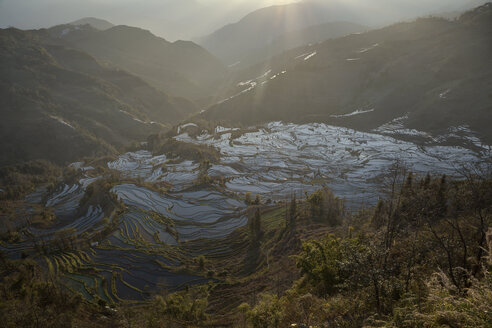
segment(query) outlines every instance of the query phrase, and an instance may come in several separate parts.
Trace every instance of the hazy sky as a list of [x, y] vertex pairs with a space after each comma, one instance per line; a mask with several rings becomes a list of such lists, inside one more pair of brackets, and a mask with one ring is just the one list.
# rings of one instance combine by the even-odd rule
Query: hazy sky
[[171, 40], [178, 38], [186, 38], [207, 34], [227, 23], [236, 21], [249, 12], [256, 9], [274, 4], [282, 4], [296, 1], [288, 0], [0, 0], [0, 28], [12, 26], [24, 29], [47, 27], [72, 21], [88, 16], [105, 19], [115, 24], [125, 24], [150, 29], [155, 33]]
[[[72, 21], [89, 16], [105, 19], [115, 24], [124, 24], [149, 29], [156, 34], [170, 40], [174, 40], [180, 38], [187, 39], [208, 34], [225, 24], [235, 22], [250, 11], [269, 5], [296, 2], [291, 0], [0, 0], [0, 27], [13, 26], [24, 29], [47, 27]], [[372, 6], [380, 5], [383, 9], [390, 4], [395, 10], [400, 10], [403, 16], [405, 11], [418, 14], [427, 12], [450, 11], [473, 0], [340, 0], [355, 6], [361, 3]], [[334, 0], [318, 0], [327, 2]]]

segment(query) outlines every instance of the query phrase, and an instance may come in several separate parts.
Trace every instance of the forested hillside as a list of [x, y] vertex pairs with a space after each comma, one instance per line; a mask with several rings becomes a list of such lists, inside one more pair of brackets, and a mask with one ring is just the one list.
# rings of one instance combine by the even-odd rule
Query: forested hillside
[[50, 38], [46, 32], [31, 32], [12, 29], [0, 30], [0, 67], [2, 78], [0, 82], [1, 105], [0, 136], [1, 165], [10, 164], [36, 159], [47, 159], [60, 164], [88, 156], [111, 154], [133, 142], [144, 141], [150, 132], [177, 122], [195, 110], [194, 104], [186, 100], [169, 96], [154, 88], [139, 78], [124, 71], [105, 67], [88, 54], [70, 48]]
[[88, 53], [109, 65], [120, 68], [140, 77], [162, 91], [171, 95], [183, 97], [196, 101], [200, 101], [214, 93], [215, 87], [227, 73], [225, 66], [216, 58], [204, 49], [190, 41], [177, 41], [172, 43], [154, 35], [149, 31], [134, 27], [126, 26], [117, 26], [101, 31], [87, 25], [81, 26], [60, 25], [49, 29], [48, 32], [53, 38], [62, 40], [72, 47]]

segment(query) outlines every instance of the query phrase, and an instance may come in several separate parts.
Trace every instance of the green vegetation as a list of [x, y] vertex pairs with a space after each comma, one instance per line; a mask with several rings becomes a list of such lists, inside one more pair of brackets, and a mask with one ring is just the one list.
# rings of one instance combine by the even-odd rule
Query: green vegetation
[[[265, 321], [272, 327], [281, 327], [295, 323], [322, 327], [326, 324], [337, 327], [431, 327], [438, 326], [461, 327], [489, 327], [492, 322], [492, 277], [488, 269], [487, 254], [491, 251], [486, 242], [487, 229], [492, 222], [492, 181], [468, 173], [466, 181], [447, 181], [446, 177], [420, 179], [409, 174], [406, 179], [402, 176], [393, 176], [394, 181], [401, 181], [372, 212], [366, 211], [348, 217], [344, 225], [322, 239], [303, 241], [301, 252], [295, 257], [302, 276], [284, 295], [266, 296], [248, 312], [252, 327], [266, 327]], [[312, 210], [313, 197], [309, 201]]]
[[148, 139], [148, 149], [155, 154], [164, 154], [171, 158], [177, 158], [194, 161], [200, 163], [207, 161], [210, 163], [218, 163], [220, 160], [220, 153], [214, 147], [183, 142], [175, 140], [171, 137], [165, 134], [161, 134], [157, 135], [151, 135]]
[[111, 174], [107, 175], [104, 179], [100, 179], [94, 182], [87, 187], [84, 197], [80, 200], [79, 209], [81, 213], [85, 212], [89, 206], [101, 206], [106, 215], [110, 215], [116, 207], [122, 207], [115, 194], [111, 193], [111, 189], [120, 181], [118, 173], [112, 172]]
[[[47, 30], [33, 31], [23, 31], [11, 28], [0, 30], [0, 74], [4, 77], [0, 83], [0, 98], [2, 99], [0, 129], [0, 154], [0, 165], [10, 165], [31, 160], [40, 159], [50, 160], [58, 164], [66, 164], [84, 157], [93, 157], [116, 154], [116, 149], [122, 150], [131, 143], [144, 141], [149, 134], [162, 131], [164, 125], [176, 123], [194, 110], [194, 105], [186, 100], [169, 96], [154, 88], [141, 79], [125, 71], [112, 69], [102, 65], [87, 53], [73, 49], [73, 44], [57, 37], [53, 38]], [[161, 122], [151, 125], [150, 121]]]
[[290, 203], [289, 210], [287, 214], [288, 215], [287, 220], [287, 226], [290, 230], [294, 230], [296, 225], [296, 222], [299, 216], [297, 209], [297, 199], [295, 195], [294, 195]]
[[[326, 188], [316, 191], [299, 201], [295, 195], [287, 202], [264, 203], [259, 195], [246, 194], [248, 224], [223, 238], [215, 240], [201, 239], [182, 242], [178, 237], [179, 223], [156, 213], [122, 205], [110, 191], [122, 179], [117, 173], [109, 171], [93, 160], [97, 173], [105, 176], [89, 185], [79, 204], [80, 213], [85, 213], [89, 206], [101, 206], [105, 218], [83, 234], [72, 228], [60, 230], [48, 241], [22, 230], [11, 230], [2, 236], [2, 245], [20, 245], [27, 240], [34, 240], [34, 249], [22, 252], [20, 260], [12, 261], [1, 255], [0, 315], [6, 318], [7, 326], [91, 327], [93, 321], [95, 326], [172, 327], [285, 327], [293, 324], [317, 327], [434, 327], [457, 322], [456, 327], [487, 327], [490, 322], [492, 280], [489, 256], [492, 240], [489, 229], [492, 223], [492, 181], [486, 165], [462, 171], [463, 179], [455, 181], [443, 176], [416, 176], [397, 163], [383, 175], [384, 195], [375, 207], [352, 213], [346, 210], [343, 201]], [[36, 173], [52, 172], [53, 179], [63, 177], [64, 181], [77, 181], [80, 173], [39, 164], [6, 170], [5, 179], [20, 177], [19, 194], [46, 180], [37, 180]], [[192, 279], [168, 288], [150, 287], [133, 276], [129, 267], [138, 260], [148, 270]], [[30, 223], [36, 227], [56, 225], [56, 217], [51, 209], [38, 210], [39, 220]], [[203, 157], [198, 168], [200, 185], [211, 182], [208, 173], [211, 163]], [[162, 236], [174, 238], [176, 243], [166, 244]], [[59, 305], [60, 298], [67, 298], [66, 305]]]
[[[217, 88], [217, 83], [227, 71], [224, 65], [207, 51], [192, 42], [182, 41], [172, 43], [154, 35], [149, 31], [140, 28], [127, 26], [117, 26], [101, 31], [88, 27], [78, 30], [77, 37], [73, 37], [71, 33], [64, 35], [63, 30], [71, 27], [66, 25], [60, 25], [52, 28], [47, 31], [51, 36], [70, 44], [74, 48], [87, 53], [103, 62], [110, 62], [115, 66], [139, 76], [146, 81], [150, 82], [152, 86], [169, 94], [193, 100], [203, 99], [211, 95]], [[181, 102], [182, 109], [185, 114], [195, 109], [189, 102], [178, 98], [175, 102]], [[146, 95], [146, 90], [141, 92]]]
[[88, 321], [88, 314], [93, 311], [93, 306], [89, 304], [84, 304], [81, 295], [71, 293], [67, 290], [59, 288], [56, 281], [50, 279], [43, 279], [43, 273], [40, 267], [34, 262], [30, 260], [24, 260], [20, 262], [10, 262], [3, 257], [0, 266], [0, 271], [3, 278], [1, 282], [0, 315], [3, 327], [65, 327], [76, 326], [77, 322]]
[[[36, 187], [44, 184], [49, 185], [50, 188], [54, 188], [54, 185], [61, 176], [63, 172], [61, 168], [47, 161], [42, 160], [38, 160], [13, 166], [0, 167], [0, 188], [4, 189], [4, 192], [0, 192], [0, 200], [18, 200], [25, 196], [26, 194], [34, 191]], [[67, 176], [72, 173], [68, 167], [65, 171], [65, 175]]]
[[[270, 328], [283, 327], [492, 328], [492, 174], [490, 166], [461, 169], [459, 181], [445, 176], [417, 176], [397, 163], [387, 172], [381, 172], [381, 198], [374, 208], [350, 209], [327, 188], [282, 201], [277, 198], [291, 182], [301, 182], [303, 186], [328, 185], [332, 169], [309, 173], [311, 165], [319, 166], [323, 157], [309, 156], [313, 161], [284, 161], [297, 167], [292, 171], [269, 155], [268, 165], [276, 168], [261, 177], [258, 169], [248, 172], [246, 165], [265, 157], [262, 148], [240, 137], [246, 132], [263, 131], [248, 124], [275, 120], [321, 122], [371, 130], [405, 114], [393, 123], [434, 133], [433, 142], [466, 142], [469, 150], [478, 149], [477, 140], [490, 139], [490, 80], [491, 3], [452, 21], [435, 18], [420, 19], [309, 46], [304, 59], [300, 48], [224, 79], [225, 66], [198, 47], [183, 41], [170, 43], [139, 29], [121, 26], [98, 32], [87, 26], [64, 34], [65, 25], [38, 31], [0, 30], [0, 223], [0, 327], [215, 327]], [[349, 143], [370, 144], [347, 135], [352, 131], [340, 129], [338, 145], [360, 163], [356, 170], [336, 164], [343, 180], [372, 167], [371, 154]], [[246, 150], [223, 155], [214, 147], [174, 140], [177, 131], [194, 137], [205, 134]], [[191, 97], [202, 105], [228, 98], [190, 119], [196, 123], [168, 129], [196, 111], [195, 103], [167, 95], [150, 84]], [[139, 150], [145, 147], [154, 154], [166, 154], [152, 163], [143, 153], [119, 158], [116, 166], [107, 163], [123, 150]], [[316, 141], [303, 144], [299, 134], [290, 132], [291, 141], [281, 153], [290, 149], [317, 151]], [[243, 184], [271, 193], [237, 195]], [[272, 122], [272, 137], [262, 139], [274, 149], [286, 134], [275, 136]], [[87, 169], [60, 168], [68, 163], [83, 159]], [[221, 157], [230, 164], [216, 179], [208, 172], [220, 170]], [[243, 127], [230, 132], [217, 128], [219, 124]], [[486, 156], [484, 145], [473, 159]], [[107, 167], [124, 167], [121, 174]], [[252, 175], [262, 180], [254, 187]], [[467, 134], [481, 131], [480, 139]], [[315, 123], [300, 133], [316, 129]]]
[[253, 216], [249, 221], [250, 237], [252, 246], [255, 247], [258, 245], [263, 234], [262, 223], [260, 210], [261, 209], [257, 208], [256, 209]]
[[245, 195], [245, 204], [250, 205], [252, 204], [251, 193], [249, 192], [248, 191]]
[[[337, 225], [344, 214], [344, 205], [343, 200], [337, 198], [330, 190], [326, 189], [319, 190], [314, 193], [310, 195], [305, 194], [310, 207], [310, 213], [311, 217], [315, 219], [324, 220], [331, 225]], [[295, 211], [295, 206], [293, 209], [293, 203], [291, 206], [291, 211]], [[294, 214], [289, 214], [295, 216], [295, 212]], [[294, 199], [294, 203], [295, 205], [295, 197]]]
[[200, 162], [198, 177], [197, 181], [194, 183], [199, 186], [204, 186], [209, 185], [212, 181], [212, 180], [208, 174], [208, 170], [210, 169], [211, 165], [209, 161], [210, 160], [205, 159]]

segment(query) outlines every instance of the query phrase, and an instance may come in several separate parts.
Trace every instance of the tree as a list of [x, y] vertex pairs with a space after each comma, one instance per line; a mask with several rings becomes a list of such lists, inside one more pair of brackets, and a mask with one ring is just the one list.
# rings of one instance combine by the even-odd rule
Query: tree
[[343, 214], [344, 210], [344, 203], [329, 190], [326, 188], [318, 190], [309, 196], [307, 196], [307, 200], [310, 206], [311, 215], [313, 219], [321, 219], [326, 220], [331, 226], [338, 224], [340, 218]]
[[423, 304], [418, 304], [414, 297], [405, 300], [403, 304], [394, 311], [394, 316], [383, 327], [408, 327], [408, 323], [411, 323], [411, 327], [433, 327], [437, 326], [456, 327], [490, 327], [492, 322], [492, 276], [490, 272], [484, 272], [484, 278], [480, 281], [475, 279], [468, 290], [466, 295], [462, 296], [456, 294], [454, 286], [446, 275], [442, 273], [435, 273], [427, 284], [429, 288], [428, 294], [423, 301]]
[[248, 191], [245, 195], [245, 202], [247, 205], [251, 205], [252, 204], [251, 193], [249, 192]]
[[174, 326], [169, 324], [175, 322], [180, 323], [179, 326], [196, 326], [203, 322], [207, 319], [207, 315], [205, 311], [208, 305], [209, 292], [206, 286], [201, 286], [199, 287], [194, 287], [164, 296], [157, 296], [154, 300], [151, 311], [149, 311], [149, 321], [153, 323], [152, 327], [172, 327]]
[[281, 322], [284, 316], [282, 305], [280, 299], [275, 295], [263, 294], [260, 301], [253, 309], [248, 312], [248, 316], [253, 327], [256, 328], [276, 328], [280, 327]]
[[323, 239], [318, 241], [307, 241], [302, 244], [302, 251], [296, 258], [297, 266], [310, 284], [317, 295], [324, 296], [333, 293], [336, 289], [337, 285], [341, 282], [340, 269], [340, 264], [344, 259], [342, 240], [332, 235], [330, 235]]
[[323, 212], [322, 204], [323, 200], [323, 194], [322, 190], [318, 190], [312, 194], [307, 197], [308, 202], [310, 205], [311, 214], [313, 218], [320, 218]]
[[294, 194], [291, 200], [288, 212], [288, 215], [287, 226], [289, 230], [294, 230], [298, 216], [297, 209], [297, 204], [296, 195]]
[[238, 308], [240, 314], [240, 327], [245, 328], [247, 327], [247, 318], [248, 314], [251, 309], [250, 305], [247, 303], [241, 303]]
[[196, 184], [199, 185], [205, 185], [210, 184], [212, 180], [208, 174], [209, 168], [210, 170], [211, 165], [209, 160], [206, 159], [200, 162], [198, 178]]
[[199, 264], [199, 268], [203, 270], [205, 266], [205, 261], [206, 261], [204, 256], [202, 255], [200, 256], [199, 256], [198, 260]]
[[258, 208], [257, 208], [254, 215], [250, 220], [250, 229], [251, 241], [253, 245], [257, 245], [259, 242], [262, 236], [262, 226], [260, 209]]

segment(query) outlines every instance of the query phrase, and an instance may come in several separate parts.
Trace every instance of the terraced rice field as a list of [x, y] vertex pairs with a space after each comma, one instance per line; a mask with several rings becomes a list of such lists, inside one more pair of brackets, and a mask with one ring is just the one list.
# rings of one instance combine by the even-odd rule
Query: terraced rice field
[[[216, 147], [221, 152], [221, 162], [210, 167], [208, 171], [210, 177], [224, 179], [224, 188], [191, 188], [198, 177], [199, 164], [188, 160], [168, 160], [165, 155], [155, 156], [146, 151], [123, 154], [115, 161], [108, 163], [108, 168], [118, 171], [126, 181], [135, 181], [117, 184], [111, 190], [126, 207], [126, 211], [118, 217], [118, 226], [113, 232], [84, 252], [69, 252], [42, 258], [45, 264], [52, 273], [62, 276], [67, 287], [82, 294], [86, 299], [102, 299], [108, 303], [145, 300], [161, 289], [176, 290], [188, 285], [200, 284], [211, 280], [206, 273], [188, 269], [189, 261], [201, 255], [217, 261], [238, 257], [247, 246], [247, 229], [238, 230], [248, 224], [247, 207], [244, 201], [245, 193], [260, 194], [263, 200], [285, 200], [296, 194], [301, 197], [324, 186], [329, 187], [352, 207], [374, 204], [379, 196], [377, 187], [384, 171], [398, 159], [414, 172], [456, 175], [456, 166], [479, 161], [486, 149], [474, 138], [475, 149], [442, 145], [437, 142], [424, 146], [396, 139], [382, 133], [364, 133], [349, 129], [318, 124], [295, 125], [276, 122], [241, 135], [237, 135], [237, 129], [218, 127], [214, 131], [192, 138], [186, 133], [186, 126], [182, 127], [175, 140]], [[79, 203], [90, 184], [99, 179], [84, 173], [84, 177], [77, 184], [61, 186], [49, 195], [46, 188], [38, 190], [27, 197], [26, 201], [52, 207], [59, 221], [57, 225], [48, 229], [29, 228], [27, 234], [48, 240], [64, 229], [72, 228], [79, 234], [97, 229], [104, 216], [101, 206], [90, 206], [84, 215], [80, 215]], [[12, 254], [34, 248], [32, 242], [27, 237], [19, 243], [1, 248]], [[161, 183], [172, 187], [165, 193], [150, 187]], [[92, 167], [83, 167], [83, 163], [73, 163], [83, 172], [89, 172]], [[145, 181], [143, 185], [136, 182]]]
[[21, 253], [33, 250], [37, 244], [51, 241], [61, 232], [72, 228], [78, 236], [90, 231], [97, 231], [101, 228], [100, 224], [104, 216], [101, 206], [89, 206], [86, 210], [84, 214], [80, 214], [81, 210], [79, 204], [85, 194], [86, 188], [101, 177], [90, 178], [86, 176], [77, 183], [72, 185], [63, 184], [54, 191], [50, 193], [46, 187], [42, 187], [27, 196], [25, 200], [27, 204], [33, 204], [42, 205], [48, 208], [52, 208], [57, 219], [56, 225], [48, 228], [36, 228], [29, 225], [24, 231], [21, 241], [15, 244], [6, 246], [0, 246], [1, 249], [12, 257], [20, 257]]
[[240, 193], [258, 193], [270, 199], [284, 199], [294, 193], [302, 196], [306, 192], [314, 191], [323, 185], [328, 187], [350, 204], [357, 206], [362, 204], [371, 205], [378, 200], [377, 186], [384, 171], [398, 159], [415, 173], [426, 174], [426, 172], [456, 176], [456, 170], [460, 165], [478, 162], [489, 148], [481, 143], [476, 141], [474, 150], [460, 146], [447, 146], [439, 143], [447, 138], [434, 138], [427, 146], [397, 139], [381, 133], [367, 133], [345, 128], [316, 123], [302, 125], [273, 122], [253, 132], [245, 133], [234, 139], [232, 132], [236, 129], [220, 128], [220, 133], [209, 134], [205, 133], [192, 139], [185, 130], [174, 138], [177, 140], [216, 147], [222, 154], [221, 165], [210, 168], [210, 174], [228, 177], [228, 181], [226, 185], [229, 190]]
[[[237, 228], [244, 226], [247, 222], [247, 218], [242, 212], [246, 206], [243, 202], [233, 199], [214, 191], [201, 191], [181, 193], [174, 195], [163, 195], [145, 188], [136, 186], [131, 184], [125, 184], [114, 187], [113, 191], [126, 204], [133, 207], [157, 213], [165, 218], [169, 219], [174, 223], [179, 241], [186, 241], [195, 240], [201, 238], [215, 239], [225, 237]], [[148, 232], [154, 233], [163, 231], [153, 229], [147, 224], [143, 229]]]
[[205, 283], [211, 279], [183, 273], [177, 274], [172, 272], [170, 268], [176, 267], [179, 263], [159, 255], [133, 249], [130, 253], [108, 247], [101, 247], [86, 253], [75, 252], [45, 258], [46, 263], [54, 273], [61, 274], [68, 287], [80, 293], [88, 299], [100, 298], [109, 303], [125, 300], [132, 301], [142, 301], [154, 295], [160, 289], [175, 290], [188, 285]]

